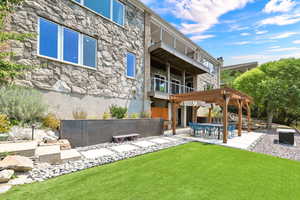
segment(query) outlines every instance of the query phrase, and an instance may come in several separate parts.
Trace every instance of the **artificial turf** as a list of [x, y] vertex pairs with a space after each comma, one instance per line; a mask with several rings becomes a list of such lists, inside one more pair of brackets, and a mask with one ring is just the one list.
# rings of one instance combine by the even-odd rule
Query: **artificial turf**
[[246, 151], [218, 146], [199, 143], [190, 143], [184, 145], [122, 161], [107, 165], [86, 170], [52, 179], [44, 182], [15, 187], [7, 193], [0, 195], [0, 200], [104, 200], [200, 200], [204, 199], [211, 200], [296, 200], [300, 200], [300, 162], [292, 161]]

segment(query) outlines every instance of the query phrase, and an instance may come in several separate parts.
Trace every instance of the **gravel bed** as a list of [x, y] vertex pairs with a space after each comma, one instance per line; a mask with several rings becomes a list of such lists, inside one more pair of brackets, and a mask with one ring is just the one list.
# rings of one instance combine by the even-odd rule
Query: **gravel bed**
[[[133, 142], [127, 142], [121, 143], [124, 144], [128, 144], [133, 145], [138, 148], [128, 152], [119, 153], [110, 147], [122, 145], [120, 144], [111, 143], [107, 143], [96, 145], [78, 148], [76, 149], [80, 152], [97, 149], [103, 148], [107, 148], [109, 150], [114, 152], [114, 154], [109, 156], [105, 156], [94, 159], [88, 159], [83, 157], [83, 159], [76, 161], [70, 161], [66, 163], [58, 165], [51, 165], [43, 163], [36, 165], [34, 169], [30, 173], [29, 177], [33, 182], [38, 181], [43, 181], [55, 177], [86, 169], [107, 164], [126, 159], [153, 152], [188, 143], [190, 140], [177, 137], [171, 137], [178, 140], [176, 141], [169, 140], [170, 142], [162, 144], [156, 144], [152, 146], [146, 148], [142, 148], [134, 145]], [[148, 141], [152, 139], [159, 138], [163, 139], [168, 140], [168, 137], [151, 137], [147, 138], [144, 138], [137, 141]]]
[[288, 159], [300, 161], [300, 135], [296, 134], [295, 135], [295, 141], [296, 145], [294, 146], [289, 145], [281, 144], [278, 143], [279, 136], [275, 133], [267, 133], [261, 140], [252, 150], [254, 152], [262, 153], [264, 154], [268, 154], [274, 156]]

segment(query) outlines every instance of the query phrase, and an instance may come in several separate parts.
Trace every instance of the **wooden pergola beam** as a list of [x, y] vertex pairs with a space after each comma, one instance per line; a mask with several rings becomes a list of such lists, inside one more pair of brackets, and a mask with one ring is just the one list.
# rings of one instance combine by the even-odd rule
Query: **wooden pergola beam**
[[212, 123], [212, 115], [213, 105], [212, 103], [210, 109], [209, 107], [208, 119], [208, 123]]
[[243, 101], [240, 100], [236, 103], [238, 103], [238, 136], [242, 136], [242, 122], [243, 124], [242, 119], [242, 115], [243, 109], [242, 111], [243, 105]]

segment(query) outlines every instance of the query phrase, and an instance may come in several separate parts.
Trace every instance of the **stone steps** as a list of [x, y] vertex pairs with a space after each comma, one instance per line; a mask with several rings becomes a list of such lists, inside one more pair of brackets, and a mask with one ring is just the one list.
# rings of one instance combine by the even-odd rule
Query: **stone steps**
[[62, 162], [73, 161], [79, 160], [81, 159], [81, 155], [78, 151], [74, 149], [69, 149], [71, 150], [62, 150], [61, 153], [61, 160]]
[[61, 155], [60, 146], [58, 145], [53, 145], [49, 146], [43, 146], [37, 147], [36, 152], [36, 157], [37, 157], [39, 162], [46, 162], [52, 164], [57, 164], [61, 162]]
[[51, 164], [58, 164], [62, 162], [73, 161], [81, 159], [81, 154], [74, 149], [65, 150], [61, 150], [61, 145], [59, 144], [38, 146], [38, 143], [35, 141], [25, 141], [27, 142], [9, 143], [0, 143], [0, 154], [10, 154], [23, 156], [33, 158], [40, 162], [47, 162]]
[[31, 157], [35, 155], [35, 151], [37, 147], [37, 142], [35, 141], [31, 141], [29, 142], [9, 143], [0, 143], [0, 154], [6, 154], [4, 153], [13, 154], [29, 157]]

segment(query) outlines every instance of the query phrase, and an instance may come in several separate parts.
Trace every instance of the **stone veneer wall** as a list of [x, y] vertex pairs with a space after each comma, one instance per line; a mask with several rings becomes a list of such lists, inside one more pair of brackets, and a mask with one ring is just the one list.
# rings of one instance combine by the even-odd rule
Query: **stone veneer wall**
[[[16, 83], [37, 88], [43, 91], [45, 98], [51, 105], [51, 109], [63, 118], [71, 118], [72, 112], [76, 107], [80, 107], [85, 108], [89, 115], [99, 115], [108, 110], [108, 106], [112, 103], [124, 105], [129, 107], [130, 112], [141, 112], [143, 108], [144, 59], [144, 12], [140, 10], [126, 0], [122, 1], [126, 4], [125, 27], [119, 26], [95, 13], [77, 4], [70, 0], [41, 0], [37, 1], [27, 1], [18, 9], [11, 19], [11, 23], [8, 29], [14, 31], [22, 33], [38, 33], [38, 18], [43, 17], [52, 21], [93, 37], [98, 39], [97, 66], [96, 70], [39, 57], [37, 55], [37, 36], [24, 42], [14, 42], [10, 49], [15, 53], [14, 60], [19, 63], [38, 66], [38, 68], [28, 73]], [[137, 58], [136, 79], [130, 79], [126, 77], [126, 53], [129, 51], [135, 53]]]

